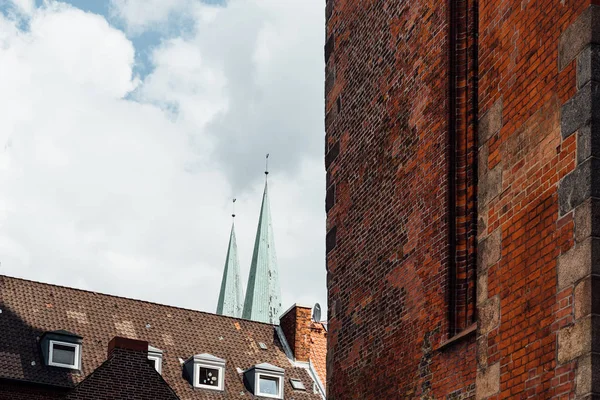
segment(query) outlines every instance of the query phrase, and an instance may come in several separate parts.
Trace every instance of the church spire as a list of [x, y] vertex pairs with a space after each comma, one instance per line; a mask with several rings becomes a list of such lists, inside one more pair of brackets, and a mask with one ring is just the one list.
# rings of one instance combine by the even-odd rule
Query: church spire
[[[233, 218], [228, 249], [227, 253], [218, 303], [217, 308], [217, 314], [241, 318], [243, 307], [243, 296], [240, 275], [240, 271], [234, 223], [235, 215], [235, 207], [232, 216]], [[233, 201], [234, 207], [236, 199]]]
[[[243, 318], [267, 323], [278, 324], [281, 311], [281, 295], [273, 233], [268, 194], [268, 183], [265, 179], [265, 185], [255, 242], [243, 312]], [[267, 170], [264, 175], [269, 175]]]

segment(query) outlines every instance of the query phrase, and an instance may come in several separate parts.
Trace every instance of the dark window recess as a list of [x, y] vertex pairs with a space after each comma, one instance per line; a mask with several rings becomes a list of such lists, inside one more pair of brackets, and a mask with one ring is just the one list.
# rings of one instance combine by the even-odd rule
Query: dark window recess
[[152, 367], [156, 369], [156, 359], [148, 359], [148, 361]]
[[338, 140], [330, 149], [326, 155], [325, 160], [325, 165], [326, 169], [330, 169], [329, 168], [332, 163], [336, 159], [339, 154], [340, 150], [340, 145]]
[[219, 370], [217, 369], [207, 368], [203, 367], [199, 367], [199, 384], [204, 385], [213, 386], [217, 387], [219, 384]]
[[58, 344], [54, 344], [52, 351], [52, 362], [61, 364], [70, 365], [75, 365], [75, 348], [71, 346], [66, 346]]
[[336, 235], [337, 229], [338, 228], [334, 227], [327, 233], [326, 238], [326, 252], [327, 254], [335, 248], [336, 244]]
[[334, 50], [335, 41], [333, 33], [328, 39], [325, 46], [324, 50], [325, 56], [325, 63], [327, 64], [331, 55]]
[[260, 382], [259, 386], [260, 390], [260, 394], [279, 395], [279, 378], [266, 376], [260, 376]]

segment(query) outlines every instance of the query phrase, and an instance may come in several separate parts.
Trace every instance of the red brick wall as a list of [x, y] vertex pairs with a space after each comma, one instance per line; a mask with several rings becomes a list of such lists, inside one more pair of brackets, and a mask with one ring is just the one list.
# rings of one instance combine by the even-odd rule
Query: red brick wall
[[[437, 398], [490, 398], [572, 398], [590, 393], [591, 348], [596, 346], [588, 316], [592, 308], [590, 272], [573, 273], [597, 254], [600, 244], [589, 240], [594, 213], [600, 208], [583, 202], [590, 193], [579, 193], [577, 188], [595, 185], [586, 176], [585, 152], [598, 150], [584, 130], [566, 131], [592, 102], [577, 82], [586, 72], [575, 73], [586, 45], [600, 42], [583, 22], [570, 29], [588, 8], [591, 0], [515, 0], [455, 1], [468, 10], [453, 21], [446, 2], [427, 0], [328, 0], [327, 5], [326, 79], [327, 257], [329, 304], [328, 394], [330, 399]], [[471, 249], [469, 207], [477, 206], [477, 244]], [[459, 34], [451, 40], [453, 24], [480, 32], [472, 43]], [[469, 322], [477, 314], [477, 335], [468, 334]], [[468, 161], [474, 145], [478, 164]], [[478, 183], [469, 179], [469, 171], [477, 171]], [[478, 188], [476, 199], [471, 203], [470, 189]], [[469, 261], [476, 248], [477, 262]], [[464, 147], [452, 147], [464, 139]], [[463, 214], [455, 209], [466, 204]], [[471, 294], [476, 282], [476, 298]]]
[[[329, 304], [328, 399], [445, 398], [467, 398], [473, 394], [476, 371], [474, 334], [440, 348], [451, 335], [449, 321], [449, 260], [451, 253], [449, 242], [449, 132], [449, 10], [446, 2], [427, 0], [400, 1], [331, 0], [327, 3], [326, 88], [326, 145], [328, 230], [327, 249]], [[467, 312], [460, 318], [469, 319]]]
[[312, 310], [311, 308], [294, 305], [292, 309], [287, 312], [280, 320], [280, 325], [296, 360], [299, 361], [308, 362], [311, 354], [311, 340]]
[[538, 1], [504, 0], [480, 2], [479, 102], [482, 116], [479, 127], [479, 180], [480, 260], [478, 280], [479, 326], [478, 351], [478, 391], [482, 397], [501, 398], [573, 398], [576, 390], [576, 362], [557, 361], [557, 332], [574, 323], [572, 289], [558, 290], [557, 285], [557, 259], [573, 245], [573, 226], [572, 215], [559, 219], [559, 188], [562, 180], [576, 165], [576, 134], [564, 139], [561, 135], [561, 107], [577, 91], [574, 59], [559, 72], [559, 43], [564, 32], [589, 5], [590, 0]]

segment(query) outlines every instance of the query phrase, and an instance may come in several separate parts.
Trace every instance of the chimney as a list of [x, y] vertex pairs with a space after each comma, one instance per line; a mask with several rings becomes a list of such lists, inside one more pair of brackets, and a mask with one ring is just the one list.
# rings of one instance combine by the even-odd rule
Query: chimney
[[311, 344], [312, 308], [295, 304], [284, 313], [280, 319], [280, 326], [292, 351], [296, 361], [308, 362], [310, 357]]
[[142, 353], [144, 357], [147, 357], [148, 349], [148, 342], [116, 336], [110, 341], [108, 345], [108, 359], [117, 351], [123, 350], [127, 352], [138, 352]]

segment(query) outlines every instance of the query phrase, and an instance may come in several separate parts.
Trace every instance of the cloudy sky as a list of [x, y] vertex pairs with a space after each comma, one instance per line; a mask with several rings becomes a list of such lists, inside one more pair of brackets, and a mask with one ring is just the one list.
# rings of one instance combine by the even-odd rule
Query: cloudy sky
[[324, 240], [325, 230], [323, 144], [323, 74], [324, 0], [74, 0], [63, 2], [48, 0], [0, 0], [0, 230], [0, 274], [42, 281], [213, 312], [216, 306], [231, 220], [231, 199], [236, 196], [236, 229], [244, 282], [247, 278], [264, 182], [264, 154], [271, 153], [269, 186], [284, 305], [326, 303]]

